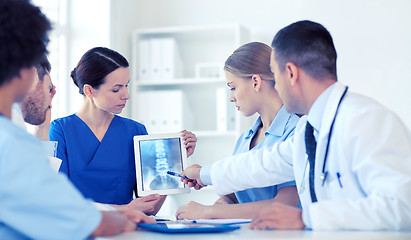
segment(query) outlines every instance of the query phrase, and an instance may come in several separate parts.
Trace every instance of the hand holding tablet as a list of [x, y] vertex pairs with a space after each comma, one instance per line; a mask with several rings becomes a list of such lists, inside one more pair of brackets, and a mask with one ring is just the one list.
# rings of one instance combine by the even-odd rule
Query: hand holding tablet
[[[159, 134], [134, 136], [135, 162], [136, 169], [137, 191], [139, 196], [145, 196], [151, 194], [159, 194], [163, 195], [185, 193], [191, 192], [190, 191], [189, 187], [184, 184], [174, 173], [178, 175], [178, 173], [183, 171], [187, 166], [187, 160], [186, 151], [181, 133], [174, 133], [170, 134]], [[172, 172], [173, 174], [168, 174], [168, 172]]]

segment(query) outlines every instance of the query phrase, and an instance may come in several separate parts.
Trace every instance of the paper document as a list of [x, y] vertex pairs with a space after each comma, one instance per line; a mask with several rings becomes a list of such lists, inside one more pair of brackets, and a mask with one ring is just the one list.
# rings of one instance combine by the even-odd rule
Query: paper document
[[50, 167], [56, 172], [58, 172], [60, 168], [60, 166], [62, 162], [62, 160], [58, 158], [54, 157], [48, 156]]
[[57, 153], [57, 149], [58, 143], [57, 141], [42, 141], [42, 144], [47, 156], [54, 157], [56, 157]]
[[178, 220], [166, 217], [162, 217], [150, 216], [158, 222], [172, 222], [187, 223], [191, 223], [210, 224], [223, 224], [227, 225], [234, 224], [240, 224], [251, 223], [252, 219], [193, 219], [195, 220], [189, 219], [180, 219]]
[[192, 221], [196, 222], [194, 223], [211, 224], [236, 224], [251, 223], [252, 219], [197, 219]]

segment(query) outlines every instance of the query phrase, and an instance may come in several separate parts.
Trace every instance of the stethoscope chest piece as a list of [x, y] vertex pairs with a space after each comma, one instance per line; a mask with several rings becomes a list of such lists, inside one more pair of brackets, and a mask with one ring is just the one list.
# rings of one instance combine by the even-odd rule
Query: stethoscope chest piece
[[305, 188], [306, 187], [302, 185], [300, 188], [299, 193], [300, 194], [302, 194], [304, 192]]

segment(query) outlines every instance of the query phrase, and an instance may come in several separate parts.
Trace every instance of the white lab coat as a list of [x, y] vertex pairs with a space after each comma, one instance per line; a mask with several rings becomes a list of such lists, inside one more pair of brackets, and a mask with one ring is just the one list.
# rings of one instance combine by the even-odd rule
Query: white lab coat
[[[338, 81], [333, 88], [329, 97], [322, 121], [317, 142], [315, 170], [315, 189], [318, 203], [311, 203], [309, 184], [309, 166], [306, 153], [304, 136], [305, 132], [306, 116], [302, 117], [296, 127], [294, 137], [276, 144], [271, 148], [264, 148], [238, 155], [216, 162], [212, 165], [210, 174], [212, 183], [217, 193], [221, 195], [253, 187], [262, 187], [277, 184], [295, 179], [303, 209], [303, 220], [306, 226], [315, 230], [336, 230], [347, 229], [370, 230], [411, 230], [411, 133], [396, 115], [378, 103], [371, 99], [348, 91], [341, 104], [335, 123], [331, 139], [326, 167], [328, 174], [323, 186], [321, 178], [326, 146], [331, 123], [345, 87]], [[340, 179], [337, 178], [337, 172], [340, 173]]]

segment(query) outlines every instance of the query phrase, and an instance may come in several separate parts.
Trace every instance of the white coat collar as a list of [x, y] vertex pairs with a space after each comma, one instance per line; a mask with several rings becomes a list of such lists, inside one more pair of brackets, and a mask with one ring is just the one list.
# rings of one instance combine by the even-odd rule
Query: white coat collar
[[314, 135], [317, 141], [318, 141], [318, 134], [321, 128], [322, 118], [326, 110], [326, 106], [330, 95], [334, 86], [334, 84], [330, 86], [324, 91], [319, 96], [312, 105], [307, 116], [307, 121], [311, 124], [314, 129], [315, 130]]
[[319, 141], [324, 138], [328, 136], [330, 130], [331, 124], [336, 113], [337, 107], [343, 93], [345, 89], [345, 86], [341, 83], [337, 81], [337, 82], [332, 85], [333, 87], [331, 92], [328, 98], [327, 103], [325, 107], [321, 122], [321, 126], [319, 134]]
[[[325, 106], [321, 121], [321, 125], [317, 141], [316, 158], [316, 171], [317, 173], [321, 172], [324, 164], [325, 151], [328, 140], [328, 136], [330, 131], [331, 124], [336, 113], [337, 107], [345, 89], [345, 86], [339, 82], [335, 82], [333, 86], [332, 90], [328, 98], [326, 106]], [[338, 116], [337, 119], [338, 121]]]

